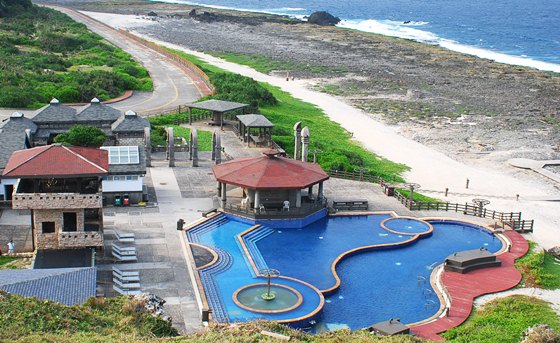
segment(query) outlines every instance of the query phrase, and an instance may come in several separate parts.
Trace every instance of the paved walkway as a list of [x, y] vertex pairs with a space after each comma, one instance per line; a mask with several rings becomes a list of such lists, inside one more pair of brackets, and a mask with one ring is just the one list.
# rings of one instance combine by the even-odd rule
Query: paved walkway
[[498, 268], [490, 268], [472, 271], [466, 274], [462, 274], [451, 272], [443, 272], [442, 281], [451, 299], [451, 307], [448, 315], [428, 324], [414, 327], [411, 328], [414, 333], [424, 338], [442, 342], [443, 338], [437, 334], [459, 325], [465, 321], [471, 313], [473, 305], [474, 299], [481, 295], [503, 291], [514, 287], [520, 282], [522, 277], [515, 267], [514, 264], [515, 259], [524, 255], [528, 250], [528, 243], [519, 233], [512, 231], [506, 231], [505, 233], [512, 242], [512, 247], [510, 252], [505, 252], [497, 257], [502, 261], [502, 266]]

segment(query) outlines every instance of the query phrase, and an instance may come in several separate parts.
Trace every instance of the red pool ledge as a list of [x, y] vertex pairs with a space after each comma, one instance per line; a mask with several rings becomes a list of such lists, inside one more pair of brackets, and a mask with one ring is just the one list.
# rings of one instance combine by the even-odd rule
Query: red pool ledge
[[436, 321], [425, 324], [411, 327], [411, 330], [417, 335], [423, 338], [438, 341], [444, 340], [439, 334], [463, 323], [469, 316], [472, 310], [473, 304], [475, 298], [482, 295], [504, 291], [514, 287], [521, 281], [522, 277], [520, 273], [514, 266], [514, 260], [526, 254], [529, 248], [528, 242], [519, 233], [509, 230], [504, 233], [510, 240], [512, 244], [510, 252], [505, 252], [497, 257], [502, 261], [502, 267], [476, 270], [465, 274], [444, 271], [442, 277], [443, 283], [451, 299], [451, 306], [448, 317], [438, 318]]

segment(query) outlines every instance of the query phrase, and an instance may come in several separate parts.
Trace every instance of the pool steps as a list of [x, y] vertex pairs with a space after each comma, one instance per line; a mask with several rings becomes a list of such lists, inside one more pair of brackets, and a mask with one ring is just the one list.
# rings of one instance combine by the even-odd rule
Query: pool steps
[[[241, 237], [244, 241], [250, 256], [254, 263], [257, 270], [260, 270], [268, 268], [267, 264], [262, 255], [256, 244], [260, 240], [265, 238], [274, 233], [275, 233], [275, 230], [267, 226], [264, 225], [246, 234]], [[245, 256], [245, 259], [252, 274], [255, 277], [254, 269]]]
[[220, 214], [206, 221], [187, 231], [187, 235], [190, 242], [196, 243], [200, 244], [200, 237], [206, 233], [227, 222], [228, 222], [228, 218], [224, 214]]
[[229, 320], [219, 293], [218, 292], [214, 279], [214, 275], [221, 273], [230, 268], [233, 263], [233, 259], [231, 255], [222, 249], [216, 247], [212, 247], [219, 257], [217, 262], [215, 264], [204, 270], [199, 272], [209, 305], [212, 310], [212, 314], [215, 321], [222, 323], [227, 323]]

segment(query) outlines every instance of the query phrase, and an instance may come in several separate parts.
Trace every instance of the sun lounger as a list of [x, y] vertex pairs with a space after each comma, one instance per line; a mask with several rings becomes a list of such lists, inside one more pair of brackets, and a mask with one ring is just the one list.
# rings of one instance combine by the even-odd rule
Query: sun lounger
[[128, 290], [130, 289], [123, 289], [121, 288], [117, 285], [113, 285], [113, 289], [122, 295], [135, 295], [143, 293], [138, 289]]
[[113, 278], [113, 280], [114, 284], [118, 285], [121, 289], [136, 289], [140, 288], [140, 283], [138, 282], [123, 282], [117, 278]]
[[114, 274], [117, 274], [123, 276], [139, 276], [139, 271], [127, 270], [123, 270], [115, 266], [113, 266], [112, 269]]
[[118, 241], [123, 242], [134, 242], [135, 240], [135, 234], [133, 233], [123, 232], [116, 230], [115, 229], [114, 234]]

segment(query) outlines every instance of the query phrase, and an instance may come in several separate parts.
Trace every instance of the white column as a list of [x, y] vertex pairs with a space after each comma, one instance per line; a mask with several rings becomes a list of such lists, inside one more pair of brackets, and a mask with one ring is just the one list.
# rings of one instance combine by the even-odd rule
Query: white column
[[296, 208], [300, 208], [301, 206], [301, 189], [298, 189], [296, 192], [296, 202], [295, 206]]

